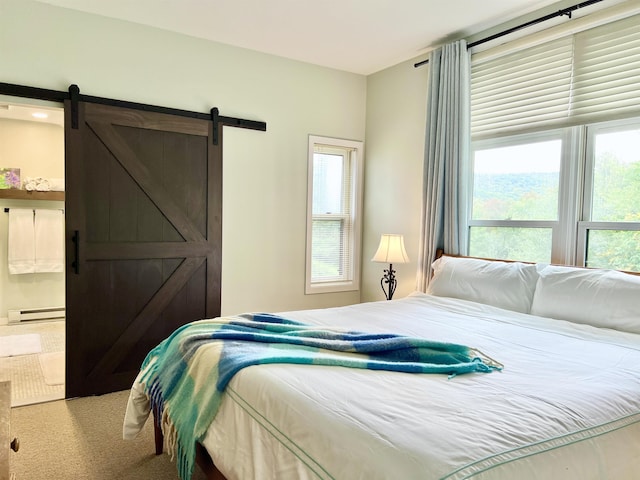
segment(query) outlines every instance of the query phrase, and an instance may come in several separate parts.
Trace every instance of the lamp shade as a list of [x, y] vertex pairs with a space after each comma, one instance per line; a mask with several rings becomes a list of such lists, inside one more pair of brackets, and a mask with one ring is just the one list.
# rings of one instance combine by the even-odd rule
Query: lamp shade
[[405, 249], [403, 235], [397, 234], [382, 234], [379, 246], [374, 256], [371, 261], [391, 264], [398, 263], [408, 263], [409, 259]]

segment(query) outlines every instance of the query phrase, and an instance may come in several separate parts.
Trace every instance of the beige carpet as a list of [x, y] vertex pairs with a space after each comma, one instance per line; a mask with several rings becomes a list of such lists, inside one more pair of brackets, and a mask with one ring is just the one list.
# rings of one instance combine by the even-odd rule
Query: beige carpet
[[[155, 456], [152, 421], [148, 421], [138, 438], [126, 441], [122, 439], [122, 424], [129, 390], [105, 395], [12, 408], [11, 434], [20, 439], [20, 451], [12, 454], [11, 467], [18, 480], [75, 480], [80, 479], [105, 480], [178, 480], [175, 465], [166, 454]], [[197, 468], [192, 480], [202, 480], [206, 478]]]

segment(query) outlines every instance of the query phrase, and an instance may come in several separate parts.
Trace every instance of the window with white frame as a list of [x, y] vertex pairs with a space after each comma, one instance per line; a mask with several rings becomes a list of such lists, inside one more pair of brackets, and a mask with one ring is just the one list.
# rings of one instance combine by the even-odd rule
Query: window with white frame
[[604, 268], [612, 268], [631, 271], [640, 271], [640, 118], [631, 121], [606, 123], [587, 127], [586, 161], [584, 198], [581, 219], [578, 223], [578, 263], [591, 267]]
[[468, 253], [473, 256], [582, 265], [640, 271], [640, 94], [640, 15], [631, 17], [472, 66], [472, 158]]
[[553, 232], [560, 226], [558, 212], [563, 141], [561, 132], [555, 131], [543, 134], [523, 135], [475, 143], [473, 151], [473, 187], [471, 217], [469, 221], [469, 254], [473, 256], [540, 262], [551, 262]]
[[310, 135], [308, 150], [307, 242], [306, 249], [306, 294], [355, 290], [359, 288], [359, 271], [361, 219], [363, 154], [363, 142]]

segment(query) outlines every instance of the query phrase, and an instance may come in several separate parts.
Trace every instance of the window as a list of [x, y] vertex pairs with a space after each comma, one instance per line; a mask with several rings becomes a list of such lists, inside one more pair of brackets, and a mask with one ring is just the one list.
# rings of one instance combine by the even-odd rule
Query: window
[[309, 136], [308, 167], [307, 245], [306, 260], [306, 294], [355, 290], [359, 289], [360, 219], [362, 191], [363, 146], [362, 142], [314, 136]]
[[474, 145], [473, 156], [473, 179], [472, 212], [469, 224], [469, 254], [474, 256], [550, 263], [551, 258], [553, 230], [558, 228], [558, 207], [561, 161], [562, 157], [562, 139], [559, 134], [553, 132], [546, 135], [526, 135], [499, 141], [480, 142]]
[[471, 197], [471, 215], [469, 221], [469, 254], [473, 256], [539, 262], [563, 263], [640, 272], [640, 118], [607, 122], [534, 134], [525, 134], [474, 142], [472, 150], [473, 191]]
[[640, 95], [640, 14], [502, 57], [473, 64], [471, 77], [472, 155], [468, 253], [474, 256], [640, 271]]
[[585, 194], [582, 218], [578, 225], [578, 241], [580, 245], [578, 252], [578, 262], [590, 267], [619, 269], [633, 271], [640, 271], [640, 119], [630, 122], [622, 122], [592, 126], [587, 129], [587, 166], [585, 178]]

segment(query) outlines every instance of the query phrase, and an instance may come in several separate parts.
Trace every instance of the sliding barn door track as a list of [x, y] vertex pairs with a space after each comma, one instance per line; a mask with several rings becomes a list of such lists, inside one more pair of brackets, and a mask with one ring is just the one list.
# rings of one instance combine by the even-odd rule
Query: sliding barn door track
[[62, 103], [66, 100], [70, 100], [72, 112], [71, 119], [73, 130], [78, 128], [77, 106], [80, 101], [124, 108], [154, 112], [213, 121], [213, 144], [218, 145], [218, 125], [262, 131], [266, 131], [266, 122], [231, 117], [220, 115], [217, 107], [212, 107], [209, 113], [204, 113], [172, 108], [106, 98], [81, 94], [78, 86], [74, 84], [70, 85], [67, 92], [0, 82], [0, 94]]

